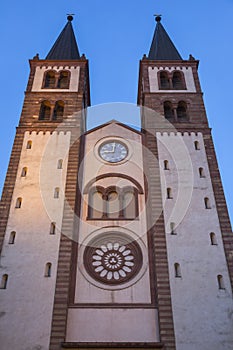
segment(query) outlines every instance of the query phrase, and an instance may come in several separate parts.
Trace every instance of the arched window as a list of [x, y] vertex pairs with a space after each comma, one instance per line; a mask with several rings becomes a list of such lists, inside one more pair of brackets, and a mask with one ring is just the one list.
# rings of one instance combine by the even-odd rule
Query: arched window
[[186, 102], [182, 101], [181, 100], [178, 104], [177, 109], [177, 116], [178, 120], [187, 120], [188, 116], [187, 115], [187, 106]]
[[218, 288], [221, 289], [225, 289], [225, 284], [224, 283], [223, 276], [222, 275], [218, 275], [217, 278], [218, 284]]
[[164, 170], [169, 170], [169, 164], [168, 160], [164, 160]]
[[46, 73], [45, 71], [44, 87], [45, 88], [55, 88], [55, 83], [56, 79], [55, 76], [55, 72], [53, 71], [47, 71]]
[[47, 264], [46, 262], [45, 271], [45, 277], [51, 277], [51, 271], [52, 265], [49, 261]]
[[58, 117], [62, 117], [64, 113], [64, 102], [62, 101], [57, 101], [55, 104], [54, 110], [53, 113], [53, 118], [51, 119], [56, 120], [60, 118]]
[[136, 207], [136, 200], [135, 193], [132, 189], [131, 191], [127, 190], [122, 194], [123, 198], [123, 205], [122, 216], [127, 219], [133, 219], [137, 216]]
[[185, 89], [183, 73], [178, 71], [176, 71], [173, 73], [172, 82], [173, 89], [179, 90], [183, 90]]
[[0, 287], [0, 289], [6, 289], [7, 287], [8, 275], [6, 274], [5, 273], [2, 277]]
[[31, 149], [32, 147], [32, 141], [30, 140], [27, 142], [26, 149]]
[[113, 190], [107, 194], [107, 217], [110, 218], [119, 218], [120, 209], [120, 205], [119, 196], [117, 192]]
[[21, 174], [21, 177], [26, 177], [27, 173], [27, 167], [23, 167]]
[[172, 189], [171, 188], [167, 188], [167, 199], [172, 199], [173, 198], [172, 195]]
[[39, 120], [50, 120], [51, 112], [51, 107], [50, 102], [46, 100], [45, 102], [44, 100], [41, 104], [39, 115]]
[[201, 166], [199, 169], [199, 174], [200, 178], [204, 178], [205, 177], [204, 170]]
[[59, 159], [57, 165], [57, 169], [62, 169], [63, 164], [63, 160], [61, 159]]
[[180, 264], [179, 263], [175, 263], [174, 266], [175, 277], [177, 278], [181, 278], [181, 271]]
[[57, 87], [61, 89], [67, 89], [69, 88], [70, 74], [68, 71], [61, 71], [59, 77], [58, 81], [58, 85]]
[[160, 89], [162, 89], [166, 90], [170, 88], [169, 78], [168, 77], [168, 73], [163, 71], [162, 73], [161, 71], [159, 75]]
[[194, 141], [194, 146], [195, 150], [200, 150], [200, 145], [198, 141]]
[[212, 245], [217, 245], [217, 241], [215, 233], [211, 232], [210, 235], [211, 246]]
[[18, 197], [16, 201], [15, 209], [16, 208], [21, 208], [22, 204], [22, 198], [20, 197]]
[[53, 235], [56, 233], [56, 223], [54, 222], [52, 222], [50, 226], [50, 234]]
[[169, 101], [165, 101], [164, 104], [164, 115], [166, 119], [170, 119], [174, 118], [174, 112], [172, 107], [172, 103]]
[[59, 193], [60, 191], [58, 187], [57, 186], [54, 190], [54, 198], [57, 198], [55, 199], [59, 198]]
[[100, 219], [103, 218], [104, 214], [104, 204], [103, 195], [102, 191], [98, 190], [92, 191], [90, 191], [89, 197], [88, 214], [88, 218], [96, 219]]
[[210, 201], [208, 197], [205, 197], [204, 200], [205, 205], [205, 209], [211, 209]]
[[8, 244], [14, 244], [15, 242], [16, 232], [14, 231], [13, 230], [10, 234]]
[[171, 222], [170, 225], [171, 234], [174, 235], [176, 235], [175, 228], [175, 223], [173, 222]]

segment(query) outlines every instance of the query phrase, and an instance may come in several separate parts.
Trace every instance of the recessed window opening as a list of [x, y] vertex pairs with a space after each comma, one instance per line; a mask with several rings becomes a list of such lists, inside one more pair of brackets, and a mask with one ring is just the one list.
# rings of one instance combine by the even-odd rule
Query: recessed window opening
[[0, 285], [0, 289], [6, 289], [7, 288], [8, 276], [7, 274], [4, 274], [2, 277]]
[[16, 232], [14, 231], [13, 230], [10, 234], [8, 244], [14, 244], [15, 242]]
[[26, 177], [27, 173], [27, 167], [23, 167], [21, 174], [21, 177]]
[[62, 101], [57, 101], [55, 104], [54, 110], [53, 111], [53, 115], [52, 119], [55, 120], [59, 119], [58, 118], [63, 116], [64, 112], [64, 102]]
[[171, 188], [167, 188], [167, 199], [172, 199], [172, 189]]
[[160, 89], [165, 89], [165, 90], [170, 88], [170, 85], [168, 76], [167, 72], [160, 72]]
[[194, 141], [194, 144], [195, 150], [200, 150], [200, 145], [198, 141]]
[[210, 236], [211, 245], [217, 245], [217, 241], [216, 236], [214, 232], [212, 232], [211, 231]]
[[69, 87], [69, 72], [67, 71], [64, 71], [60, 72], [60, 75], [58, 81], [58, 88], [63, 89], [68, 89]]
[[18, 197], [16, 201], [15, 209], [16, 208], [21, 208], [22, 204], [22, 198], [20, 197]]
[[181, 278], [181, 271], [180, 264], [179, 263], [175, 263], [174, 265], [175, 277], [177, 278]]
[[204, 200], [205, 205], [205, 209], [211, 209], [210, 201], [208, 197], [205, 197]]
[[171, 222], [170, 225], [171, 234], [174, 235], [178, 234], [175, 232], [175, 223], [173, 222]]
[[59, 198], [59, 193], [60, 191], [58, 187], [57, 186], [54, 190], [54, 198], [57, 198], [55, 199]]
[[53, 235], [56, 233], [56, 223], [54, 222], [52, 222], [50, 226], [50, 234]]
[[169, 164], [168, 160], [164, 160], [164, 170], [169, 170]]
[[46, 100], [45, 102], [44, 100], [41, 104], [39, 115], [39, 120], [50, 120], [51, 110], [51, 106], [50, 102]]
[[27, 142], [26, 149], [31, 149], [32, 147], [32, 141], [30, 140]]
[[187, 106], [185, 102], [184, 101], [180, 101], [178, 104], [177, 109], [177, 116], [178, 120], [182, 121], [180, 120], [184, 119], [182, 120], [187, 120]]
[[57, 169], [62, 169], [63, 165], [63, 160], [61, 159], [59, 159], [57, 165]]
[[45, 271], [45, 277], [51, 277], [51, 273], [52, 265], [49, 261], [47, 264], [46, 262]]
[[201, 166], [199, 169], [199, 174], [200, 178], [204, 178], [205, 176], [204, 170]]
[[218, 284], [218, 288], [224, 290], [222, 289], [226, 289], [225, 288], [224, 280], [222, 275], [218, 275], [217, 278]]
[[173, 73], [172, 82], [173, 89], [180, 90], [181, 90], [185, 89], [182, 73], [177, 71]]
[[172, 107], [172, 103], [169, 101], [165, 101], [164, 104], [164, 115], [166, 119], [170, 119], [174, 118], [174, 112]]

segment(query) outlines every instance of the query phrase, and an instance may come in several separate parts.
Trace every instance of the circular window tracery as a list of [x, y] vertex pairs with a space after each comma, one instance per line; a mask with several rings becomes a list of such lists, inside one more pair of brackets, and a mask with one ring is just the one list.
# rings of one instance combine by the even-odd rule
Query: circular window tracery
[[110, 233], [110, 235], [100, 238], [95, 239], [91, 244], [85, 248], [84, 255], [84, 266], [91, 277], [100, 282], [113, 285], [123, 283], [133, 278], [139, 271], [142, 265], [142, 253], [137, 241], [132, 241], [127, 237], [114, 234], [113, 237]]

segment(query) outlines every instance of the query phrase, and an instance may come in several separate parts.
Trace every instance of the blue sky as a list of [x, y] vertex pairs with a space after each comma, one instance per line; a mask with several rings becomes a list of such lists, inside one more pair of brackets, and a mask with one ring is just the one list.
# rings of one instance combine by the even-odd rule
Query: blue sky
[[148, 53], [155, 26], [153, 14], [162, 14], [162, 23], [184, 59], [188, 58], [190, 53], [200, 61], [199, 74], [209, 121], [210, 125], [213, 129], [213, 135], [225, 192], [231, 217], [233, 218], [233, 200], [231, 195], [233, 174], [232, 158], [233, 140], [232, 136], [233, 126], [233, 112], [231, 106], [233, 95], [232, 83], [233, 79], [232, 59], [233, 55], [232, 37], [233, 33], [233, 0], [222, 0], [220, 4], [210, 0], [190, 2], [183, 0], [172, 1], [166, 0], [161, 1], [143, 0], [123, 0], [113, 1], [109, 0], [49, 1], [42, 0], [37, 2], [24, 0], [20, 1], [8, 1], [1, 4], [0, 27], [1, 53], [0, 57], [2, 82], [1, 89], [1, 114], [0, 145], [2, 151], [0, 155], [0, 189], [2, 188], [17, 124], [20, 116], [29, 72], [28, 59], [39, 53], [41, 58], [45, 57], [66, 22], [66, 13], [76, 13], [73, 24], [80, 52], [85, 54], [89, 60], [90, 68], [91, 98], [92, 105], [113, 102], [121, 102], [136, 103], [139, 62], [144, 53]]

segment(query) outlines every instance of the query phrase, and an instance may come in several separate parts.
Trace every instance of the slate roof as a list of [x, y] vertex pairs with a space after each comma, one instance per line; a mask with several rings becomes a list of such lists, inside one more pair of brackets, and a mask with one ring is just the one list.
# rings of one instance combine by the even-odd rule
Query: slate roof
[[151, 46], [148, 57], [148, 59], [153, 60], [182, 60], [182, 58], [163, 26], [160, 22], [162, 17], [158, 16], [156, 18], [157, 23], [154, 34]]
[[76, 40], [71, 22], [73, 18], [72, 16], [68, 16], [68, 21], [51, 49], [46, 57], [46, 60], [75, 60], [80, 59], [80, 56]]

